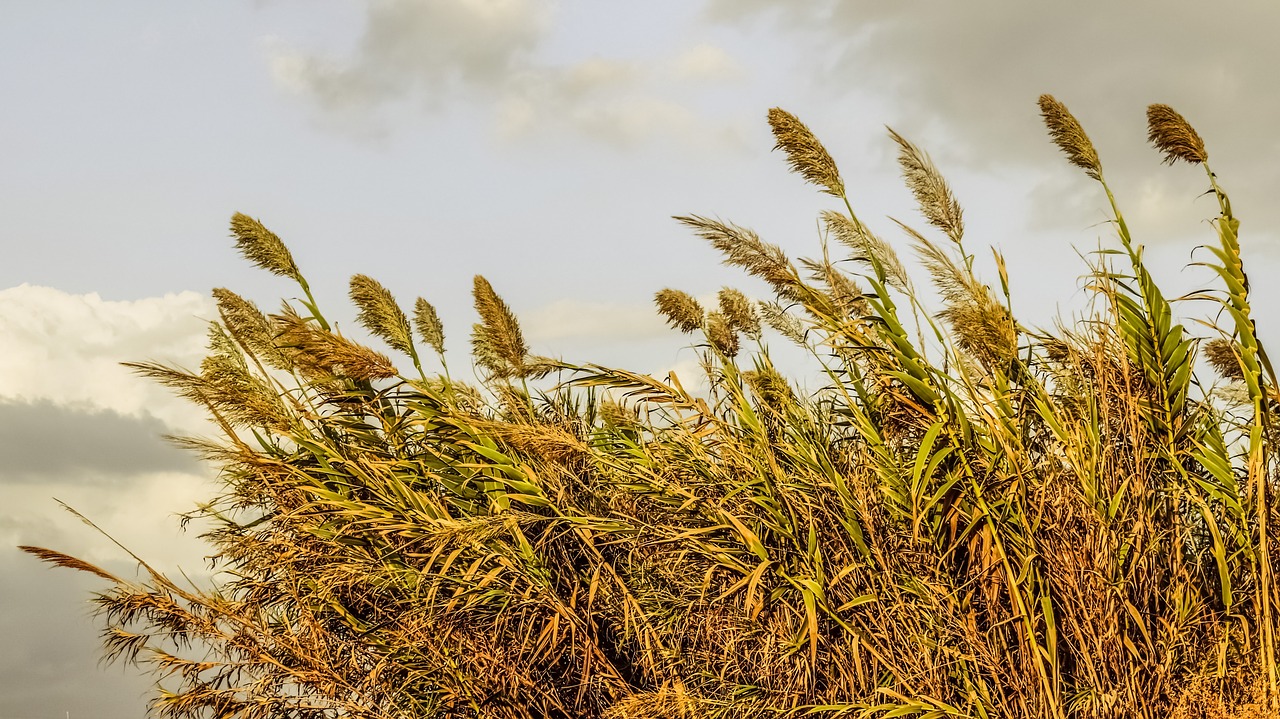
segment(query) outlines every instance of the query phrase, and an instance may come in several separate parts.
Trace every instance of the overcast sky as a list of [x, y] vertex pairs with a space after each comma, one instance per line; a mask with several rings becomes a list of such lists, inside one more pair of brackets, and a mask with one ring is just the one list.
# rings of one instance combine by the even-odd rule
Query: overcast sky
[[[996, 245], [1008, 256], [1018, 315], [1031, 325], [1080, 308], [1081, 252], [1111, 241], [1098, 189], [1045, 139], [1034, 101], [1044, 91], [1066, 102], [1092, 135], [1119, 200], [1170, 294], [1193, 288], [1202, 276], [1183, 269], [1215, 210], [1198, 168], [1164, 168], [1145, 141], [1144, 108], [1154, 101], [1176, 106], [1205, 137], [1213, 166], [1233, 197], [1253, 278], [1280, 271], [1280, 203], [1279, 2], [1205, 3], [1186, 0], [918, 3], [715, 0], [633, 3], [533, 0], [229, 0], [217, 3], [0, 1], [0, 493], [0, 719], [138, 717], [147, 682], [119, 668], [100, 668], [87, 594], [99, 585], [43, 566], [10, 548], [21, 542], [53, 546], [127, 572], [119, 552], [58, 507], [53, 497], [74, 506], [159, 565], [201, 572], [201, 545], [178, 531], [174, 515], [208, 494], [211, 472], [158, 439], [164, 433], [205, 431], [199, 414], [120, 369], [118, 361], [147, 359], [198, 365], [213, 287], [228, 286], [271, 308], [294, 288], [241, 262], [226, 233], [235, 210], [258, 216], [288, 242], [328, 313], [350, 328], [345, 279], [357, 271], [378, 277], [407, 304], [420, 294], [439, 306], [453, 355], [466, 353], [471, 275], [483, 272], [520, 315], [535, 352], [656, 372], [690, 365], [686, 339], [667, 331], [650, 308], [652, 293], [668, 285], [707, 296], [726, 283], [759, 292], [669, 218], [672, 214], [709, 213], [751, 227], [795, 256], [817, 252], [816, 214], [833, 204], [786, 170], [764, 122], [768, 107], [783, 106], [811, 125], [835, 156], [861, 216], [893, 243], [903, 244], [888, 216], [922, 225], [899, 181], [885, 124], [928, 149], [965, 206], [971, 251]], [[1276, 283], [1255, 282], [1264, 337], [1280, 338], [1267, 321], [1280, 297]]]

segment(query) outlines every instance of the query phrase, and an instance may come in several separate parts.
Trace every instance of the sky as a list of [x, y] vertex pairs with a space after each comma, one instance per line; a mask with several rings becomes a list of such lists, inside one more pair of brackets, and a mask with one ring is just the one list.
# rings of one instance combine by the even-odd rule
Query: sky
[[[708, 298], [724, 284], [760, 294], [764, 288], [729, 268], [670, 217], [694, 212], [748, 225], [795, 257], [819, 253], [818, 213], [833, 203], [787, 170], [764, 121], [768, 108], [780, 105], [807, 122], [836, 158], [859, 216], [907, 255], [905, 239], [889, 218], [923, 226], [898, 175], [886, 125], [927, 149], [965, 207], [968, 245], [994, 285], [988, 244], [1007, 257], [1018, 317], [1042, 326], [1081, 310], [1082, 253], [1114, 244], [1099, 189], [1048, 143], [1035, 106], [1039, 93], [1050, 92], [1071, 107], [1096, 144], [1109, 182], [1168, 295], [1190, 291], [1206, 280], [1192, 249], [1213, 238], [1206, 221], [1216, 210], [1199, 168], [1163, 166], [1146, 141], [1144, 110], [1152, 102], [1171, 103], [1204, 135], [1214, 170], [1233, 198], [1250, 276], [1263, 279], [1280, 271], [1279, 136], [1280, 2], [1078, 1], [1073, 3], [696, 0], [635, 3], [538, 0], [236, 0], [208, 3], [0, 0], [0, 526], [0, 719], [139, 716], [149, 682], [131, 670], [100, 664], [88, 597], [101, 583], [45, 567], [12, 547], [47, 545], [128, 573], [128, 556], [59, 506], [64, 501], [157, 566], [203, 576], [203, 547], [176, 519], [214, 491], [214, 472], [161, 440], [161, 435], [210, 432], [200, 413], [118, 366], [129, 359], [198, 366], [215, 287], [228, 287], [272, 309], [297, 290], [238, 258], [226, 227], [234, 211], [257, 216], [288, 243], [328, 315], [359, 337], [345, 294], [350, 274], [372, 274], [408, 305], [420, 294], [440, 308], [451, 357], [466, 357], [472, 275], [482, 272], [519, 315], [534, 352], [661, 374], [695, 364], [687, 339], [666, 329], [651, 307], [653, 292], [671, 286]], [[1267, 320], [1280, 300], [1280, 286], [1254, 280], [1262, 338], [1280, 339]]]

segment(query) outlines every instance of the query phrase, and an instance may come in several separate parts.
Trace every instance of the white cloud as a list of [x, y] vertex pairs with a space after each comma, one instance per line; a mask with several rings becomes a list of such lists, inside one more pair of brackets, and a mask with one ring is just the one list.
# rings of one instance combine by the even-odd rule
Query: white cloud
[[73, 294], [50, 288], [25, 284], [0, 291], [0, 359], [0, 397], [32, 402], [42, 400], [97, 410], [109, 410], [134, 417], [155, 416], [174, 429], [201, 431], [206, 427], [200, 410], [173, 396], [168, 390], [133, 375], [120, 361], [157, 361], [195, 368], [203, 356], [208, 320], [217, 316], [211, 301], [192, 291], [129, 301], [105, 301], [97, 293]]
[[583, 339], [601, 342], [623, 340], [630, 341], [669, 335], [670, 333], [652, 306], [627, 305], [563, 299], [522, 315], [521, 320], [526, 334], [535, 342], [550, 343], [561, 340], [574, 340]]
[[687, 88], [736, 79], [741, 71], [724, 50], [709, 44], [697, 45], [672, 58], [571, 57], [553, 62], [545, 59], [555, 5], [547, 0], [364, 0], [364, 30], [345, 58], [330, 52], [302, 50], [277, 37], [264, 38], [271, 73], [279, 87], [313, 102], [327, 124], [363, 135], [385, 133], [389, 113], [420, 107], [433, 112], [460, 107], [478, 107], [491, 117], [496, 135], [509, 141], [542, 131], [567, 129], [616, 146], [632, 146], [656, 137], [673, 138], [690, 146], [740, 149], [738, 128], [709, 117], [680, 96]]
[[676, 57], [673, 64], [675, 76], [681, 79], [700, 82], [714, 82], [739, 79], [743, 74], [743, 69], [722, 47], [703, 43], [690, 48]]
[[[1138, 0], [1127, 3], [1086, 0], [1055, 8], [1036, 3], [1010, 3], [999, 0], [931, 4], [926, 13], [909, 3], [878, 3], [865, 0], [771, 3], [760, 0], [707, 0], [705, 17], [751, 33], [766, 22], [772, 37], [782, 36], [799, 52], [784, 59], [830, 106], [850, 92], [873, 93], [890, 108], [881, 119], [931, 150], [940, 165], [988, 171], [1030, 165], [1074, 174], [1047, 140], [1035, 103], [1040, 93], [1051, 93], [1068, 105], [1091, 135], [1123, 207], [1155, 221], [1146, 237], [1166, 237], [1197, 228], [1178, 224], [1187, 217], [1156, 213], [1147, 177], [1158, 176], [1169, 197], [1160, 206], [1189, 205], [1208, 183], [1197, 168], [1160, 168], [1158, 154], [1147, 144], [1144, 111], [1148, 103], [1171, 103], [1204, 135], [1214, 165], [1250, 228], [1274, 224], [1280, 217], [1268, 194], [1280, 180], [1274, 119], [1280, 112], [1280, 93], [1272, 77], [1280, 55], [1272, 30], [1280, 21], [1280, 3], [1259, 0], [1218, 5], [1186, 0]], [[1080, 218], [1049, 205], [1033, 212], [1075, 226]]]

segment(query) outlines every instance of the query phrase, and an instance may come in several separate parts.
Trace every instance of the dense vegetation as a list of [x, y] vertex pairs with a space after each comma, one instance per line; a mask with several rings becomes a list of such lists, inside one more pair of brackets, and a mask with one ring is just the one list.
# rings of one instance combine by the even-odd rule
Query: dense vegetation
[[[932, 317], [895, 251], [855, 216], [835, 163], [804, 123], [776, 108], [768, 119], [791, 168], [834, 199], [818, 259], [793, 260], [746, 228], [697, 215], [677, 218], [774, 293], [762, 303], [725, 288], [710, 312], [678, 289], [657, 292], [658, 311], [697, 342], [706, 378], [696, 393], [684, 381], [531, 356], [512, 312], [483, 277], [475, 278], [474, 363], [486, 380], [477, 387], [450, 378], [436, 310], [420, 298], [408, 316], [376, 280], [357, 274], [349, 287], [362, 324], [414, 367], [402, 374], [388, 357], [332, 330], [284, 243], [256, 220], [236, 214], [231, 227], [239, 250], [257, 266], [297, 282], [306, 298], [268, 316], [228, 289], [214, 290], [222, 321], [211, 325], [209, 355], [197, 373], [146, 363], [132, 367], [204, 406], [226, 434], [220, 442], [181, 440], [219, 466], [223, 492], [198, 513], [217, 527], [207, 536], [224, 579], [215, 589], [197, 590], [148, 568], [138, 583], [48, 549], [26, 548], [46, 561], [98, 574], [114, 586], [99, 596], [108, 655], [148, 666], [160, 679], [153, 709], [166, 717], [606, 717], [925, 716], [1056, 717], [1270, 716], [1280, 695], [1276, 627], [1277, 379], [1255, 332], [1233, 211], [1194, 129], [1167, 105], [1148, 109], [1150, 139], [1167, 162], [1199, 165], [1220, 208], [1209, 249], [1218, 285], [1196, 293], [1217, 320], [1186, 329], [1143, 262], [1084, 129], [1054, 97], [1039, 102], [1051, 138], [1100, 188], [1112, 211], [1117, 244], [1086, 259], [1090, 304], [1072, 325], [1048, 332], [1025, 327], [1011, 314], [1003, 259], [994, 290], [975, 274], [958, 202], [925, 153], [895, 133], [902, 170], [928, 224], [927, 233], [902, 226], [941, 304]], [[761, 326], [807, 349], [826, 386], [804, 393], [771, 363]]]

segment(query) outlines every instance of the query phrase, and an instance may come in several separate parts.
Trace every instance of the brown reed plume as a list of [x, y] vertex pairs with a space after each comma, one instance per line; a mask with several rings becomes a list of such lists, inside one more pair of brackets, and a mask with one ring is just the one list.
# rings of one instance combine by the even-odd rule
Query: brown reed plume
[[844, 184], [836, 165], [826, 149], [807, 126], [794, 115], [776, 106], [768, 111], [768, 120], [776, 141], [775, 149], [783, 150], [786, 155], [790, 168], [811, 183], [823, 188], [824, 192], [835, 197], [843, 198], [845, 194]]
[[481, 321], [473, 325], [472, 342], [473, 355], [478, 365], [499, 379], [524, 378], [526, 371], [526, 359], [528, 352], [518, 321], [508, 306], [497, 294], [490, 283], [483, 276], [475, 275], [473, 286], [473, 296], [475, 309]]
[[1148, 139], [1164, 156], [1164, 162], [1171, 165], [1180, 160], [1194, 165], [1207, 162], [1207, 153], [1201, 137], [1184, 117], [1167, 104], [1151, 104], [1147, 110], [1148, 128], [1149, 132]]
[[741, 291], [726, 287], [720, 290], [718, 294], [718, 300], [720, 312], [725, 318], [731, 328], [742, 333], [751, 339], [759, 339], [761, 330], [760, 319], [752, 302]]
[[361, 274], [357, 274], [351, 277], [349, 285], [349, 296], [360, 312], [356, 318], [370, 333], [384, 341], [394, 349], [407, 355], [417, 356], [413, 346], [412, 333], [408, 319], [395, 300], [391, 292], [371, 277]]
[[1235, 381], [1243, 381], [1245, 376], [1238, 352], [1233, 341], [1225, 338], [1215, 338], [1203, 344], [1202, 351], [1206, 359], [1214, 369], [1225, 378]]
[[713, 247], [722, 253], [726, 264], [737, 266], [770, 284], [778, 295], [794, 298], [798, 296], [799, 275], [780, 247], [763, 241], [754, 231], [737, 225], [696, 215], [673, 217], [678, 221], [694, 230], [695, 234], [709, 241]]
[[854, 222], [845, 214], [825, 209], [821, 214], [826, 231], [839, 242], [850, 249], [855, 253], [854, 259], [858, 259], [870, 264], [878, 264], [885, 276], [886, 283], [902, 291], [907, 291], [909, 287], [908, 275], [897, 253], [892, 246], [866, 229], [864, 225]]
[[655, 295], [655, 302], [659, 312], [673, 328], [685, 333], [691, 333], [702, 327], [705, 315], [705, 311], [694, 297], [682, 291], [668, 288], [658, 291]]
[[1096, 180], [1102, 180], [1102, 171], [1100, 161], [1094, 146], [1081, 125], [1070, 112], [1065, 105], [1051, 95], [1045, 94], [1039, 97], [1039, 105], [1044, 123], [1049, 131], [1052, 140], [1067, 156], [1071, 163], [1085, 170], [1086, 174]]
[[274, 274], [300, 281], [301, 275], [289, 249], [278, 236], [266, 228], [260, 221], [242, 213], [233, 214], [230, 226], [237, 247], [246, 258], [259, 267]]
[[426, 300], [420, 297], [415, 301], [414, 320], [415, 326], [424, 342], [433, 348], [436, 353], [442, 357], [445, 351], [444, 346], [444, 329], [441, 321], [434, 306]]

